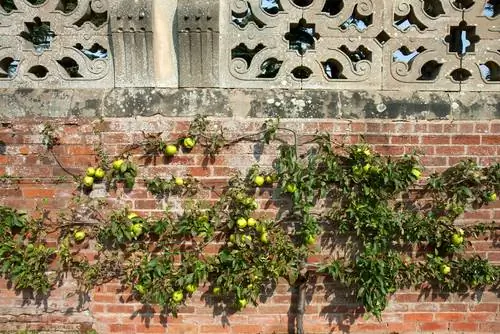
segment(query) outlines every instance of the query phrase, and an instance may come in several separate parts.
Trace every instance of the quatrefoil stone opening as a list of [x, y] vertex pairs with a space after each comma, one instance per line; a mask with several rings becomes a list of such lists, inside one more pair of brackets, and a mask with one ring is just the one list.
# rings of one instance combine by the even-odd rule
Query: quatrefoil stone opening
[[298, 52], [302, 57], [306, 52], [308, 50], [315, 50], [315, 42], [320, 38], [319, 34], [315, 32], [315, 24], [311, 24], [307, 23], [305, 19], [301, 19], [298, 23], [291, 23], [290, 26], [289, 32], [285, 34], [285, 39], [289, 41], [289, 49], [298, 51]]
[[46, 21], [42, 21], [39, 17], [35, 17], [32, 22], [24, 22], [26, 29], [20, 33], [20, 36], [26, 41], [28, 45], [32, 46], [36, 52], [41, 53], [45, 50], [50, 49], [52, 40], [56, 36], [54, 32], [50, 29], [50, 22]]

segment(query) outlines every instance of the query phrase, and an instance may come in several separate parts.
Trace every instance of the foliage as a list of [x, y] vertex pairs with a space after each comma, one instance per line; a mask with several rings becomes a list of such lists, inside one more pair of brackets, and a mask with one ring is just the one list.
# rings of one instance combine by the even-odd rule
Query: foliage
[[[455, 222], [463, 212], [477, 209], [495, 200], [500, 190], [500, 164], [480, 168], [472, 161], [464, 161], [440, 174], [434, 173], [425, 182], [421, 178], [423, 169], [418, 154], [409, 154], [397, 159], [380, 156], [365, 144], [335, 145], [327, 134], [318, 134], [310, 141], [299, 143], [294, 131], [280, 126], [279, 120], [267, 120], [259, 132], [235, 138], [227, 138], [222, 129], [214, 126], [203, 116], [193, 121], [188, 131], [172, 143], [165, 142], [159, 134], [145, 135], [145, 140], [132, 147], [143, 149], [147, 157], [165, 154], [170, 158], [182, 146], [186, 154], [197, 146], [212, 158], [224, 148], [244, 140], [265, 145], [277, 140], [281, 143], [273, 167], [265, 170], [255, 164], [246, 175], [234, 174], [214, 203], [193, 199], [185, 199], [183, 212], [167, 212], [155, 217], [141, 217], [127, 209], [107, 211], [97, 204], [86, 217], [95, 220], [96, 224], [82, 225], [67, 216], [59, 227], [60, 239], [56, 249], [48, 248], [43, 241], [43, 219], [36, 220], [7, 207], [0, 207], [1, 274], [14, 283], [15, 289], [31, 288], [40, 293], [47, 293], [68, 270], [79, 281], [79, 289], [84, 292], [115, 278], [134, 291], [134, 296], [146, 304], [159, 304], [168, 312], [177, 313], [178, 309], [197, 288], [206, 284], [218, 307], [231, 311], [243, 308], [250, 302], [257, 304], [271, 294], [279, 278], [285, 278], [294, 287], [315, 275], [327, 275], [352, 290], [367, 311], [379, 318], [387, 305], [389, 296], [399, 289], [415, 286], [457, 292], [497, 285], [500, 269], [478, 256], [468, 256], [465, 252], [469, 239], [496, 228], [485, 224], [458, 226]], [[203, 184], [190, 176], [183, 178], [173, 176], [167, 179], [157, 177], [145, 180], [146, 188], [155, 196], [193, 197]], [[139, 169], [122, 153], [110, 166], [109, 162], [99, 164], [107, 172], [105, 180], [112, 188], [121, 181], [128, 189], [133, 186]], [[276, 217], [257, 215], [256, 187], [275, 191], [275, 203], [281, 207]], [[76, 240], [75, 232], [85, 232], [86, 238], [95, 241], [99, 255], [92, 262], [79, 253], [87, 241]], [[308, 264], [307, 258], [320, 250], [336, 249], [343, 251], [320, 264]], [[48, 266], [56, 260], [57, 273], [54, 277], [47, 274]], [[293, 136], [293, 144], [281, 137], [282, 132]], [[168, 145], [175, 145], [175, 150], [165, 153]], [[83, 201], [81, 205], [90, 207], [89, 202]]]

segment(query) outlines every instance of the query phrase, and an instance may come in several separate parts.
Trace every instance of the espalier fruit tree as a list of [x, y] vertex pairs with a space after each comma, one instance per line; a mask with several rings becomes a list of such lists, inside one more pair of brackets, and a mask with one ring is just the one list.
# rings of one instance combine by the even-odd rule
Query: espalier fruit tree
[[[66, 211], [60, 213], [56, 222], [49, 220], [46, 211], [34, 218], [12, 208], [0, 207], [0, 273], [16, 289], [32, 289], [38, 294], [48, 294], [69, 271], [76, 280], [80, 292], [87, 292], [96, 286], [115, 279], [134, 291], [135, 298], [146, 304], [160, 304], [164, 311], [176, 315], [179, 308], [202, 286], [207, 286], [211, 296], [218, 308], [231, 312], [262, 302], [270, 295], [279, 278], [284, 278], [299, 292], [296, 307], [296, 331], [301, 334], [306, 288], [319, 275], [328, 276], [353, 292], [366, 311], [380, 318], [388, 303], [388, 297], [399, 289], [414, 287], [432, 288], [452, 292], [498, 286], [499, 268], [477, 255], [465, 256], [465, 250], [473, 237], [496, 228], [495, 224], [472, 224], [460, 226], [455, 222], [463, 212], [477, 209], [495, 200], [500, 188], [500, 163], [481, 168], [472, 161], [464, 161], [439, 174], [433, 174], [425, 180], [421, 179], [423, 170], [417, 153], [397, 158], [380, 156], [365, 144], [349, 145], [335, 144], [326, 133], [302, 143], [294, 131], [280, 126], [278, 119], [266, 121], [261, 131], [228, 140], [221, 129], [213, 130], [205, 117], [197, 117], [186, 134], [173, 142], [165, 142], [160, 135], [145, 135], [144, 141], [134, 144], [111, 162], [83, 171], [83, 190], [89, 190], [97, 179], [110, 188], [122, 183], [128, 188], [133, 188], [138, 169], [129, 156], [132, 151], [142, 149], [146, 157], [167, 156], [166, 163], [182, 148], [185, 154], [200, 148], [211, 159], [222, 150], [241, 141], [257, 142], [261, 146], [277, 140], [281, 143], [272, 166], [252, 166], [246, 175], [236, 174], [231, 176], [215, 202], [209, 203], [195, 197], [197, 191], [208, 186], [190, 176], [173, 175], [167, 178], [157, 177], [144, 180], [148, 190], [156, 197], [179, 196], [185, 206], [181, 214], [165, 211], [163, 215], [152, 217], [141, 216], [125, 208], [114, 210], [107, 208], [105, 202], [82, 196], [77, 197]], [[273, 191], [272, 199], [280, 209], [278, 215], [257, 215], [256, 194], [267, 188]], [[91, 239], [99, 256], [90, 261], [78, 252], [90, 244]], [[58, 245], [52, 248], [47, 246], [45, 235], [59, 231]], [[309, 256], [319, 252], [325, 255], [324, 263], [307, 263]], [[214, 253], [207, 252], [207, 247], [215, 242], [222, 246]], [[326, 250], [335, 248], [344, 250], [331, 256]], [[282, 138], [292, 138], [290, 144]]]

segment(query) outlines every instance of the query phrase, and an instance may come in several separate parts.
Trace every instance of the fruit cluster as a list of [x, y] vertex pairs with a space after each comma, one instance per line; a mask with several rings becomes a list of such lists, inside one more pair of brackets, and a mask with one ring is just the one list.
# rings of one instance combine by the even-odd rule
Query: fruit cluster
[[95, 168], [93, 167], [88, 167], [86, 171], [85, 175], [82, 181], [83, 186], [90, 191], [93, 187], [94, 183], [102, 181], [106, 175], [106, 174], [105, 170], [100, 167]]

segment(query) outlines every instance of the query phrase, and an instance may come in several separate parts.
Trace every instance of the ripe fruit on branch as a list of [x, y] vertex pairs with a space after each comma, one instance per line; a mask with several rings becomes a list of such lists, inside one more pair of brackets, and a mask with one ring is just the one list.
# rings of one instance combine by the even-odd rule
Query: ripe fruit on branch
[[247, 225], [248, 224], [246, 219], [242, 217], [238, 218], [237, 222], [237, 226], [242, 229], [246, 227]]
[[101, 179], [104, 178], [105, 174], [105, 171], [101, 168], [97, 168], [95, 171], [94, 177], [97, 179]]
[[417, 168], [413, 167], [415, 168], [412, 168], [411, 173], [417, 180], [420, 179], [421, 175], [421, 171]]
[[197, 287], [196, 285], [192, 284], [188, 284], [185, 288], [185, 290], [189, 293], [194, 293], [196, 291]]
[[175, 291], [172, 295], [172, 300], [177, 303], [181, 302], [182, 301], [184, 296], [183, 297], [183, 292], [181, 291]]
[[86, 176], [94, 177], [92, 176], [94, 176], [96, 171], [95, 168], [91, 167], [88, 167], [86, 171]]
[[119, 160], [115, 160], [112, 164], [113, 169], [119, 171], [124, 162], [124, 160], [122, 159], [117, 159]]
[[259, 175], [254, 178], [254, 182], [257, 187], [261, 187], [265, 182], [265, 178], [262, 176]]
[[443, 275], [447, 275], [451, 272], [451, 268], [448, 265], [442, 264], [440, 270], [441, 268], [441, 272]]
[[83, 183], [85, 187], [90, 188], [92, 187], [94, 182], [94, 178], [90, 176], [85, 176], [83, 179]]
[[184, 184], [184, 180], [180, 177], [176, 177], [174, 180], [175, 184], [178, 186], [183, 186]]
[[286, 188], [286, 192], [291, 193], [292, 193], [296, 192], [297, 188], [295, 184], [291, 183], [287, 184]]
[[183, 146], [188, 149], [190, 149], [194, 147], [195, 145], [195, 141], [194, 139], [190, 137], [185, 137], [187, 138], [184, 138], [183, 142]]
[[165, 151], [165, 155], [170, 156], [174, 156], [177, 152], [177, 147], [175, 145], [171, 144], [170, 144], [166, 146]]
[[133, 237], [137, 237], [141, 235], [143, 231], [143, 225], [140, 223], [136, 223], [130, 226], [130, 231]]
[[451, 238], [452, 243], [456, 246], [458, 246], [462, 244], [464, 240], [464, 239], [461, 235], [457, 234], [453, 234]]
[[247, 306], [248, 302], [246, 299], [239, 299], [238, 302], [238, 307], [241, 309], [245, 308]]
[[247, 226], [250, 227], [256, 226], [257, 222], [255, 219], [250, 217], [250, 218], [247, 219]]
[[132, 212], [133, 213], [129, 213], [127, 216], [128, 219], [131, 220], [135, 218], [139, 217], [137, 214]]
[[81, 230], [78, 230], [74, 232], [73, 236], [75, 241], [80, 242], [84, 240], [86, 236], [86, 235], [85, 231]]
[[308, 245], [312, 245], [316, 243], [316, 240], [314, 236], [312, 235], [307, 235], [305, 239], [306, 244]]
[[260, 239], [261, 242], [267, 244], [269, 242], [268, 238], [268, 234], [269, 233], [265, 232], [261, 234]]

